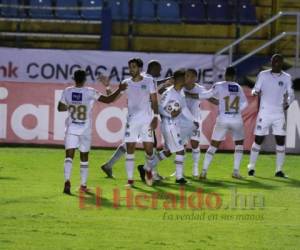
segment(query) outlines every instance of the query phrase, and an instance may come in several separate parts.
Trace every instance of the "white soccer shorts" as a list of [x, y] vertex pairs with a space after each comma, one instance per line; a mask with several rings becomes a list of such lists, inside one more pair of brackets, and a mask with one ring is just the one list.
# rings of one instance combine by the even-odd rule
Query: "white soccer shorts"
[[184, 150], [184, 143], [180, 134], [180, 128], [173, 123], [170, 122], [166, 120], [161, 122], [161, 131], [163, 135], [165, 144], [165, 148], [171, 152], [172, 153], [179, 152], [183, 150]]
[[125, 129], [125, 133], [124, 140], [125, 143], [142, 142], [154, 142], [153, 132], [151, 128], [150, 127], [151, 119], [145, 118], [145, 120], [138, 120], [132, 119], [131, 121], [127, 121]]
[[286, 122], [285, 118], [284, 113], [280, 114], [274, 114], [270, 115], [262, 114], [259, 113], [257, 117], [255, 131], [255, 135], [262, 136], [269, 135], [270, 131], [270, 128], [272, 128], [272, 134], [274, 135], [285, 136], [286, 134]]
[[66, 134], [65, 137], [65, 149], [79, 149], [79, 151], [85, 153], [85, 152], [89, 152], [91, 147], [91, 134], [76, 135], [72, 134]]
[[212, 140], [218, 141], [222, 141], [224, 140], [227, 133], [227, 132], [231, 132], [232, 137], [234, 141], [237, 141], [244, 140], [245, 135], [244, 134], [244, 126], [242, 121], [229, 121], [231, 120], [223, 121], [219, 121], [217, 120], [216, 124], [215, 124], [212, 136]]
[[200, 122], [199, 124], [199, 128], [195, 128], [197, 127], [195, 126], [192, 132], [192, 135], [190, 139], [194, 141], [200, 142], [201, 134], [201, 128], [202, 124]]

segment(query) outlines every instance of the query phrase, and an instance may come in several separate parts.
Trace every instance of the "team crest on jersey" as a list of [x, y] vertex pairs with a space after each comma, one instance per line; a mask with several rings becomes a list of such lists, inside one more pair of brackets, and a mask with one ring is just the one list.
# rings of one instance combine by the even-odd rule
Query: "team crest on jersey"
[[147, 86], [145, 85], [141, 85], [141, 87], [143, 90], [147, 89]]
[[231, 92], [238, 92], [239, 88], [238, 90], [238, 86], [234, 85], [228, 85], [228, 91]]
[[130, 132], [126, 132], [125, 135], [125, 137], [129, 137], [130, 136]]
[[284, 83], [281, 81], [279, 81], [278, 84], [279, 86], [283, 86]]
[[72, 101], [82, 101], [82, 93], [72, 93]]
[[262, 126], [258, 125], [257, 128], [257, 130], [261, 130], [262, 128]]

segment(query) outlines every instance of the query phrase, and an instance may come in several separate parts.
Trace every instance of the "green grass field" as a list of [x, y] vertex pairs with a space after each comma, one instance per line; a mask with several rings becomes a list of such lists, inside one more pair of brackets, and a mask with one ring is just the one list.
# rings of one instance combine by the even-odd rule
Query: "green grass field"
[[[287, 179], [278, 179], [274, 177], [275, 155], [260, 155], [257, 167], [257, 177], [234, 181], [231, 177], [233, 155], [217, 153], [209, 172], [208, 180], [204, 182], [190, 180], [190, 184], [185, 187], [186, 197], [199, 188], [204, 190], [202, 195], [203, 201], [202, 208], [193, 209], [185, 202], [185, 208], [181, 208], [179, 186], [174, 184], [174, 179], [170, 178], [160, 185], [149, 187], [136, 180], [136, 188], [131, 190], [134, 198], [134, 208], [126, 208], [126, 201], [122, 200], [119, 209], [113, 208], [113, 189], [119, 189], [121, 196], [125, 196], [126, 176], [123, 159], [114, 167], [115, 180], [107, 179], [99, 170], [99, 165], [109, 157], [112, 151], [106, 150], [92, 150], [90, 157], [89, 185], [94, 193], [85, 196], [85, 208], [80, 207], [77, 189], [79, 185], [79, 162], [77, 153], [73, 166], [72, 183], [73, 196], [62, 195], [63, 181], [63, 167], [64, 153], [62, 149], [12, 148], [0, 148], [0, 182], [1, 186], [0, 203], [0, 249], [41, 249], [86, 249], [203, 249], [300, 249], [300, 171], [299, 164], [300, 156], [286, 156], [285, 172], [291, 177]], [[166, 176], [171, 174], [174, 169], [173, 161], [169, 159], [159, 165], [160, 173]], [[148, 200], [152, 193], [157, 193], [157, 207], [142, 209], [135, 201], [136, 197], [145, 197], [140, 202], [150, 207], [152, 200]], [[102, 189], [101, 206], [96, 207], [95, 187]], [[191, 155], [188, 153], [185, 171], [186, 176], [191, 176]], [[246, 177], [246, 166], [249, 155], [244, 155], [241, 173]], [[171, 203], [171, 197], [177, 198], [177, 208], [163, 208]], [[136, 162], [143, 162], [143, 153], [139, 151], [136, 155]], [[216, 195], [222, 200], [222, 207], [216, 208]], [[140, 179], [136, 170], [135, 179]], [[242, 204], [243, 198], [248, 202]], [[253, 197], [255, 204], [250, 202]]]

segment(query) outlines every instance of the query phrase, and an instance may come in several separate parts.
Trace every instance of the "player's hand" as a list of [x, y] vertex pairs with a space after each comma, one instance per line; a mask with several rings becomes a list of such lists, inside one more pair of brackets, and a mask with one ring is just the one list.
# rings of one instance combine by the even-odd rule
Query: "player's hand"
[[106, 87], [108, 87], [110, 84], [110, 80], [108, 76], [102, 75], [98, 75], [97, 78], [97, 80], [101, 83]]
[[157, 128], [158, 124], [158, 118], [157, 117], [153, 117], [153, 118], [150, 124], [150, 128], [153, 130], [155, 130]]
[[176, 111], [174, 109], [171, 113], [171, 115], [173, 118], [176, 117], [181, 113], [181, 109], [180, 109]]
[[200, 123], [195, 121], [193, 122], [197, 129], [198, 129], [200, 125], [198, 124]]
[[126, 90], [128, 86], [126, 83], [120, 83], [119, 86], [119, 90], [122, 91]]
[[255, 91], [255, 89], [252, 90], [252, 95], [255, 96], [259, 96], [260, 94], [260, 92]]

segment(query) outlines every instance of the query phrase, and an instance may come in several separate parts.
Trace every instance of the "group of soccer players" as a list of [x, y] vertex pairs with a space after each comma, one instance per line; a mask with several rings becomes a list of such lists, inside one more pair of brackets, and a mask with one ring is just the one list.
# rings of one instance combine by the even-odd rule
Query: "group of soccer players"
[[[145, 163], [138, 166], [140, 177], [150, 187], [154, 181], [162, 181], [164, 178], [158, 174], [157, 167], [160, 161], [175, 153], [175, 182], [182, 185], [187, 183], [184, 173], [185, 147], [189, 141], [191, 145], [193, 162], [192, 172], [193, 178], [206, 179], [208, 168], [219, 145], [224, 139], [227, 132], [231, 132], [235, 145], [234, 160], [232, 177], [240, 179], [240, 164], [243, 154], [244, 132], [244, 125], [241, 113], [248, 105], [243, 89], [235, 81], [236, 74], [234, 67], [227, 67], [225, 74], [225, 80], [214, 84], [208, 90], [197, 83], [197, 71], [193, 69], [180, 69], [174, 72], [173, 77], [157, 81], [160, 76], [161, 66], [158, 61], [149, 61], [147, 72], [143, 72], [143, 61], [138, 58], [132, 58], [128, 63], [131, 77], [123, 81], [115, 92], [111, 92], [108, 78], [102, 76], [101, 81], [106, 85], [107, 95], [100, 94], [97, 90], [84, 86], [86, 79], [86, 73], [82, 70], [77, 70], [74, 75], [75, 86], [66, 88], [58, 105], [58, 111], [68, 111], [68, 118], [66, 122], [64, 175], [65, 179], [64, 193], [71, 194], [70, 178], [75, 149], [79, 147], [80, 155], [80, 170], [81, 180], [80, 191], [87, 192], [88, 156], [91, 145], [91, 112], [95, 101], [106, 103], [112, 102], [124, 93], [127, 93], [127, 104], [128, 112], [123, 142], [114, 153], [109, 161], [102, 165], [101, 168], [107, 176], [113, 178], [112, 168], [119, 158], [125, 153], [125, 165], [128, 179], [127, 186], [134, 186], [135, 147], [137, 142], [142, 142], [145, 153]], [[290, 75], [282, 71], [283, 59], [282, 55], [276, 54], [271, 58], [272, 69], [260, 72], [252, 94], [260, 97], [260, 104], [255, 131], [255, 140], [252, 147], [248, 169], [248, 176], [255, 176], [255, 165], [264, 136], [268, 134], [271, 126], [276, 140], [276, 177], [286, 177], [282, 170], [285, 153], [285, 138], [286, 130], [285, 111], [294, 99], [291, 79]], [[201, 102], [204, 98], [218, 106], [218, 115], [210, 143], [204, 158], [202, 171], [199, 175], [199, 170], [201, 123]], [[157, 143], [155, 133], [159, 122], [164, 142], [164, 148], [161, 152], [155, 149]]]

